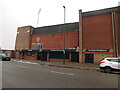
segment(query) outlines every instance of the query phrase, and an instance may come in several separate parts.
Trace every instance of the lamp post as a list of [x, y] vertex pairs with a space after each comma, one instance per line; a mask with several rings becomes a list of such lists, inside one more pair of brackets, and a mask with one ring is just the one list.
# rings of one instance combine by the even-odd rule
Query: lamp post
[[65, 21], [66, 17], [65, 19], [66, 13], [66, 8], [67, 7], [63, 6], [64, 10], [64, 23], [65, 25]]
[[37, 28], [38, 27], [39, 21], [39, 15], [41, 11], [41, 7], [38, 12], [37, 24]]
[[[63, 64], [65, 64], [65, 57], [66, 51], [65, 53], [66, 43], [66, 33], [64, 31], [64, 48], [63, 53], [64, 55]], [[63, 6], [64, 10], [64, 24], [65, 26], [65, 21], [66, 17], [65, 19], [66, 14], [66, 10], [65, 6]], [[65, 28], [65, 27], [64, 26], [64, 28]]]

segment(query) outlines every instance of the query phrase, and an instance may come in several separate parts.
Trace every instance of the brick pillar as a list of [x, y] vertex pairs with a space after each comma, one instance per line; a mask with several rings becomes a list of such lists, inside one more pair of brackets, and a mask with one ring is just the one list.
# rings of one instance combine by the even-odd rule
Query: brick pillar
[[47, 61], [51, 61], [49, 59], [49, 51], [47, 54]]
[[71, 63], [71, 53], [69, 53], [69, 59]]

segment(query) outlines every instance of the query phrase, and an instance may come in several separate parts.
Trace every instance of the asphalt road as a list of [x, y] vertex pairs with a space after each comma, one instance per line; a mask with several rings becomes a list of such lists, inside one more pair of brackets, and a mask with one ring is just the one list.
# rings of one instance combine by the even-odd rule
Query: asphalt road
[[17, 62], [7, 61], [6, 62], [4, 61], [2, 65], [2, 87], [5, 88], [118, 88], [118, 74], [109, 74], [103, 73], [99, 71], [93, 70], [86, 70], [66, 68], [56, 67], [44, 65], [34, 65]]

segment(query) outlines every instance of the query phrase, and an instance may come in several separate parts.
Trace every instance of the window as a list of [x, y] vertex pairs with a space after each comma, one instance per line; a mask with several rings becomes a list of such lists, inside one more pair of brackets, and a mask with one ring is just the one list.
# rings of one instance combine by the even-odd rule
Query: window
[[111, 59], [106, 59], [109, 61], [111, 61]]
[[119, 64], [120, 63], [120, 59], [118, 59]]
[[112, 62], [118, 62], [118, 59], [111, 59]]
[[35, 56], [35, 52], [26, 52], [25, 51], [24, 56], [33, 56], [34, 57]]

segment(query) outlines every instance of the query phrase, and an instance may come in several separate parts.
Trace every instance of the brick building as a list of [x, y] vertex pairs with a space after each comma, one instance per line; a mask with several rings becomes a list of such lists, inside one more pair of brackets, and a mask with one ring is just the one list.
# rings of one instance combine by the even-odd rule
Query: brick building
[[[62, 61], [64, 57], [64, 40], [65, 38], [66, 43], [65, 46], [65, 50], [66, 54], [65, 55], [66, 61], [71, 61], [78, 62], [79, 60], [79, 53], [77, 49], [78, 47], [78, 37], [79, 23], [77, 22], [73, 23], [72, 23], [57, 25], [49, 26], [34, 28], [30, 26], [27, 26], [18, 28], [18, 32], [16, 40], [16, 46], [15, 48], [17, 52], [16, 53], [16, 57], [18, 58], [29, 59], [33, 59], [47, 61]], [[41, 47], [41, 50], [38, 50], [39, 47]], [[64, 38], [64, 33], [66, 37]], [[23, 43], [24, 42], [26, 43]]]
[[119, 18], [120, 12], [119, 7], [116, 7], [112, 8], [100, 10], [88, 12], [86, 12], [82, 14], [80, 10], [80, 21], [79, 27], [83, 27], [79, 29], [80, 33], [80, 41], [78, 41], [81, 42], [80, 46], [80, 56], [81, 56], [79, 60], [82, 62], [89, 63], [98, 63], [102, 58], [109, 57], [116, 57], [120, 56], [120, 24], [120, 16]]
[[15, 48], [16, 50], [16, 57], [18, 58], [29, 59], [33, 59], [47, 61], [63, 61], [64, 55], [64, 41], [65, 43], [65, 57], [66, 61], [89, 63], [99, 63], [99, 62], [102, 58], [109, 57], [116, 57], [120, 56], [120, 29], [120, 12], [119, 7], [112, 7], [114, 8], [110, 8], [99, 10], [87, 12], [82, 12], [80, 9], [79, 18], [79, 22], [56, 25], [34, 28], [31, 26], [27, 26], [18, 28], [18, 33], [17, 35]]

